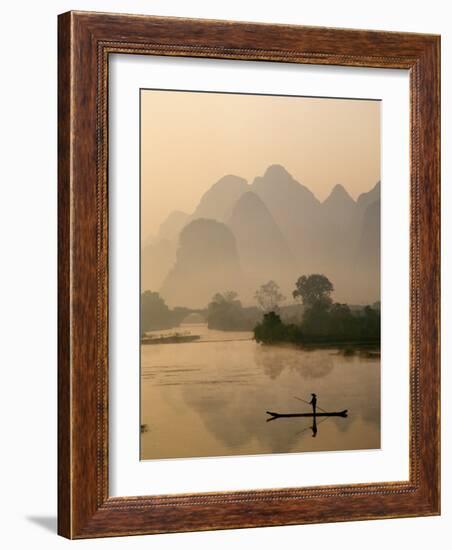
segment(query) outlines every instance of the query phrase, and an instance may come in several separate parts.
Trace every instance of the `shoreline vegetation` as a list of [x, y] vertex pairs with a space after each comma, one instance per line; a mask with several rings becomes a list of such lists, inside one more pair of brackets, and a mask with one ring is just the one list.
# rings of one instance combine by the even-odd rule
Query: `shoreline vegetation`
[[148, 335], [149, 331], [165, 330], [178, 327], [182, 324], [207, 324], [209, 329], [230, 332], [248, 331], [253, 333], [256, 342], [263, 345], [291, 345], [300, 346], [305, 349], [321, 347], [338, 347], [344, 355], [353, 355], [358, 349], [362, 352], [375, 357], [379, 355], [380, 337], [380, 302], [371, 305], [357, 306], [333, 302], [331, 295], [334, 290], [333, 285], [325, 275], [319, 274], [299, 276], [291, 296], [299, 303], [285, 306], [281, 304], [287, 299], [281, 293], [277, 284], [273, 281], [263, 284], [255, 293], [256, 306], [244, 307], [235, 291], [228, 291], [214, 295], [205, 309], [193, 309], [182, 307], [169, 308], [157, 292], [145, 291], [141, 296], [141, 344], [200, 342], [200, 337], [187, 331], [161, 335]]

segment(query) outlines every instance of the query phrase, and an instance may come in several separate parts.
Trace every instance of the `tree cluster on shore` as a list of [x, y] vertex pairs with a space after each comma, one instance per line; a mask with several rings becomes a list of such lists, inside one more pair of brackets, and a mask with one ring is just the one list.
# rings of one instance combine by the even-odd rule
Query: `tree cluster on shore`
[[331, 295], [334, 289], [333, 285], [325, 275], [319, 274], [298, 277], [292, 296], [299, 304], [282, 306], [286, 299], [282, 294], [278, 285], [273, 280], [263, 284], [255, 293], [254, 297], [259, 307], [244, 307], [236, 292], [232, 291], [219, 292], [214, 295], [206, 308], [197, 310], [183, 307], [169, 308], [158, 292], [147, 291], [141, 294], [141, 331], [161, 330], [176, 327], [191, 317], [195, 316], [206, 322], [209, 329], [228, 331], [253, 331], [255, 339], [258, 343], [271, 344], [289, 342], [297, 344], [362, 343], [380, 343], [380, 302], [362, 307], [333, 302]]
[[256, 307], [244, 307], [238, 297], [237, 293], [233, 291], [228, 291], [221, 293], [216, 293], [208, 305], [207, 312], [207, 318], [208, 328], [212, 329], [228, 331], [252, 331], [262, 316], [262, 312]]
[[213, 329], [227, 331], [253, 331], [257, 324], [262, 321], [263, 314], [273, 311], [277, 311], [283, 321], [291, 323], [302, 318], [303, 307], [301, 304], [281, 305], [286, 299], [281, 293], [278, 285], [274, 281], [270, 281], [264, 284], [255, 292], [254, 297], [259, 307], [254, 306], [248, 307], [243, 306], [236, 292], [230, 291], [215, 294], [208, 305], [206, 315], [208, 328]]
[[153, 330], [162, 330], [172, 328], [177, 326], [193, 311], [184, 307], [178, 307], [170, 309], [158, 292], [153, 292], [148, 290], [141, 294], [141, 302], [140, 306], [141, 314], [141, 333]]
[[302, 301], [304, 308], [303, 316], [300, 323], [287, 323], [283, 322], [276, 308], [264, 313], [262, 321], [255, 326], [254, 333], [256, 341], [266, 344], [272, 344], [280, 342], [288, 342], [300, 344], [357, 343], [380, 343], [380, 311], [377, 303], [372, 307], [368, 305], [356, 311], [352, 311], [347, 304], [333, 303], [331, 296], [334, 287], [326, 276], [319, 274], [313, 274], [308, 276], [303, 276], [298, 279], [293, 293], [293, 297]]

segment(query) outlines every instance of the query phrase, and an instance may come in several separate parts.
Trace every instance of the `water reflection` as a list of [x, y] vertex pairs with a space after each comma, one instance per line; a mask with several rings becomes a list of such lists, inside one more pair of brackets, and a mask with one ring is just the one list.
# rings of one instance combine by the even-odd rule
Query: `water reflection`
[[331, 356], [324, 354], [320, 355], [314, 350], [306, 350], [301, 353], [298, 348], [289, 346], [285, 347], [275, 347], [255, 346], [255, 357], [256, 363], [262, 367], [265, 374], [273, 380], [277, 379], [283, 371], [287, 369], [292, 371], [304, 378], [321, 378], [327, 375], [333, 368], [333, 361]]
[[312, 433], [312, 437], [316, 437], [317, 436], [318, 428], [317, 430], [316, 416], [314, 416], [313, 419], [313, 425], [311, 427]]
[[[380, 362], [378, 357], [344, 356], [333, 350], [302, 351], [295, 348], [263, 347], [250, 340], [244, 340], [241, 332], [241, 341], [218, 342], [218, 335], [209, 334], [210, 342], [146, 346], [142, 347], [142, 424], [148, 425], [148, 430], [141, 434], [142, 458], [161, 458], [292, 452], [346, 449], [367, 449], [380, 447]], [[349, 419], [330, 417], [327, 422], [320, 418], [288, 418], [275, 422], [266, 422], [265, 410], [305, 413], [310, 407], [297, 401], [294, 396], [309, 397], [313, 393], [318, 393], [320, 406], [327, 411], [349, 410]]]

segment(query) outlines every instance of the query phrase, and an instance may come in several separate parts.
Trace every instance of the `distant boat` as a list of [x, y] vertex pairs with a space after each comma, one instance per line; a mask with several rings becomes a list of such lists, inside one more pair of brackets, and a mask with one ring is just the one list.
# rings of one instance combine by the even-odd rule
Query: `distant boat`
[[189, 333], [174, 333], [172, 334], [156, 336], [150, 336], [146, 335], [141, 338], [141, 344], [144, 345], [168, 344], [177, 343], [185, 343], [192, 342], [196, 341], [200, 339], [200, 335], [193, 335]]
[[348, 410], [345, 410], [337, 412], [319, 412], [314, 415], [313, 413], [281, 413], [266, 411], [266, 414], [270, 415], [273, 418], [301, 417], [339, 417], [346, 418], [347, 416]]

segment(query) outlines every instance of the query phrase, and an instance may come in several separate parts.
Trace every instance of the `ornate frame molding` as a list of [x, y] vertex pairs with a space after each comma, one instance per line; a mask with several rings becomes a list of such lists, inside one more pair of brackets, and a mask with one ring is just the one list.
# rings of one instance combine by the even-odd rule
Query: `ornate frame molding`
[[[440, 177], [439, 116], [439, 36], [275, 25], [77, 12], [69, 12], [59, 17], [59, 426], [59, 534], [73, 538], [337, 521], [439, 514], [439, 181]], [[162, 55], [408, 69], [410, 73], [411, 133], [410, 315], [410, 480], [400, 482], [147, 497], [108, 497], [108, 60], [110, 54]], [[425, 403], [429, 404], [431, 414], [425, 414]]]

